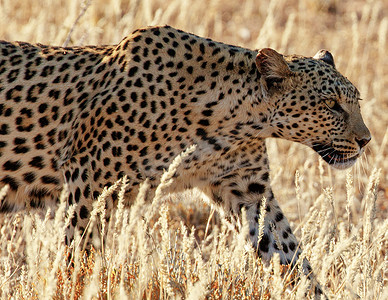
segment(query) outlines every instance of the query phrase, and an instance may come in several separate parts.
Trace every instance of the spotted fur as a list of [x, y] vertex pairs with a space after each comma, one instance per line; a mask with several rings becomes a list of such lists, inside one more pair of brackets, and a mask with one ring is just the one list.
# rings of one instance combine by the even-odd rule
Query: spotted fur
[[[370, 134], [362, 119], [358, 102], [360, 92], [336, 70], [332, 54], [322, 50], [313, 58], [293, 55], [284, 56], [269, 48], [254, 51], [217, 42], [165, 26], [137, 30], [116, 45], [96, 47], [54, 47], [37, 44], [0, 42], [0, 183], [10, 185], [10, 192], [2, 202], [2, 210], [47, 206], [57, 199], [64, 183], [68, 183], [70, 188], [69, 204], [79, 204], [70, 226], [82, 229], [86, 226], [93, 202], [104, 188], [127, 174], [130, 181], [126, 194], [128, 201], [136, 196], [140, 183], [148, 177], [152, 190], [158, 185], [162, 173], [179, 153], [194, 143], [198, 147], [178, 168], [171, 190], [175, 192], [194, 187], [201, 189], [215, 205], [231, 216], [239, 218], [244, 207], [250, 230], [250, 239], [262, 257], [268, 261], [274, 252], [280, 253], [282, 263], [288, 263], [299, 255], [298, 243], [271, 190], [268, 161], [265, 138], [276, 137], [304, 144], [314, 149], [333, 167], [344, 168], [353, 164], [370, 139]], [[258, 241], [258, 222], [262, 197], [267, 198], [264, 236]], [[109, 207], [113, 207], [117, 201], [114, 195], [109, 201]]]

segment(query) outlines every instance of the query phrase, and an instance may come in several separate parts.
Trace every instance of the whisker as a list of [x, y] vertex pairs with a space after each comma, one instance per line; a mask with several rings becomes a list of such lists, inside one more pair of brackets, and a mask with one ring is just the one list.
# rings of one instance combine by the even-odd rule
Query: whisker
[[[330, 161], [328, 162], [330, 166], [331, 162], [332, 164], [333, 158], [335, 162], [336, 159], [334, 159], [338, 156], [335, 154], [335, 155], [331, 157]], [[329, 156], [330, 158], [331, 154], [335, 153], [335, 150], [333, 150], [329, 155], [329, 153], [325, 156]], [[324, 155], [323, 157], [325, 157]]]
[[359, 162], [358, 166], [358, 170], [357, 168], [358, 172], [357, 177], [359, 192], [360, 191], [364, 188], [363, 181], [361, 177], [362, 177], [361, 166]]

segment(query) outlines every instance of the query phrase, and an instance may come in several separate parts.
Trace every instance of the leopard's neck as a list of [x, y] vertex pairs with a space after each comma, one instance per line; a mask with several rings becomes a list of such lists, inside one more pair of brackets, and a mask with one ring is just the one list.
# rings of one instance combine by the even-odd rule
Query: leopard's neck
[[[234, 144], [240, 144], [242, 139], [255, 139], [270, 136], [266, 127], [268, 118], [268, 103], [262, 100], [262, 92], [260, 84], [260, 75], [255, 64], [256, 51], [213, 41], [166, 26], [143, 29], [135, 32], [120, 43], [118, 49], [128, 51], [127, 61], [138, 61], [140, 56], [143, 61], [138, 66], [138, 73], [142, 67], [143, 77], [157, 77], [158, 85], [142, 80], [145, 90], [151, 89], [154, 93], [158, 94], [158, 87], [161, 87], [163, 97], [154, 98], [158, 101], [176, 106], [182, 110], [187, 122], [193, 123], [196, 128], [196, 135], [195, 139], [201, 140], [216, 139], [226, 147], [230, 147]], [[145, 61], [149, 61], [148, 70], [144, 70]], [[175, 119], [165, 115], [166, 120]]]

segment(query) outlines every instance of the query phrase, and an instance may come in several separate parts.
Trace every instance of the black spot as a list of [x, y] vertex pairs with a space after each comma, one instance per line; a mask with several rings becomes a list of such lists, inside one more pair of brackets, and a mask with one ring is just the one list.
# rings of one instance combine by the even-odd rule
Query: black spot
[[134, 38], [133, 40], [136, 42], [139, 42], [141, 39], [141, 35], [139, 35], [135, 37]]
[[25, 153], [29, 152], [30, 148], [26, 146], [18, 145], [18, 146], [12, 149], [15, 154], [18, 154]]
[[110, 163], [110, 159], [108, 158], [104, 158], [103, 162], [104, 166], [108, 166]]
[[205, 110], [201, 112], [203, 113], [202, 114], [205, 116], [211, 116], [213, 114], [213, 110]]
[[80, 198], [81, 194], [80, 188], [78, 187], [77, 187], [75, 192], [74, 197], [76, 203], [79, 203]]
[[263, 194], [265, 190], [265, 186], [261, 184], [257, 183], [250, 183], [248, 187], [248, 191], [252, 193]]
[[134, 162], [130, 165], [130, 167], [133, 171], [137, 171], [137, 164], [138, 163]]
[[140, 78], [139, 78], [135, 81], [134, 86], [139, 87], [143, 87], [143, 84]]
[[270, 241], [268, 234], [265, 233], [262, 237], [261, 241], [260, 239], [259, 247], [260, 251], [264, 252], [268, 252], [269, 251], [269, 247]]
[[291, 241], [288, 246], [291, 251], [294, 251], [296, 247], [295, 243]]
[[109, 141], [107, 141], [107, 142], [103, 144], [103, 151], [105, 151], [110, 148], [111, 145]]
[[36, 178], [36, 177], [35, 173], [31, 172], [26, 172], [28, 173], [23, 174], [23, 178], [25, 182], [30, 183], [34, 182]]
[[284, 217], [282, 213], [280, 212], [278, 212], [275, 217], [276, 222], [280, 222]]
[[217, 54], [221, 51], [220, 48], [215, 48], [212, 53], [213, 56]]
[[87, 182], [86, 181], [88, 178], [88, 169], [84, 169], [83, 174], [82, 172], [81, 178], [83, 182]]
[[275, 243], [274, 241], [273, 246], [275, 250], [279, 250], [279, 248], [276, 242]]
[[67, 202], [70, 206], [71, 205], [73, 204], [73, 195], [70, 193], [68, 197]]
[[75, 228], [77, 224], [77, 216], [75, 212], [71, 221], [72, 224]]
[[144, 132], [142, 132], [142, 131], [138, 133], [138, 137], [142, 143], [145, 143], [147, 140], [145, 135]]
[[265, 181], [267, 181], [269, 177], [269, 173], [267, 172], [265, 172], [262, 176], [262, 180]]
[[48, 194], [49, 196], [49, 192], [48, 189], [44, 188], [35, 188], [29, 192], [29, 195], [30, 197], [39, 198], [39, 199], [47, 196]]
[[147, 155], [148, 147], [148, 146], [144, 147], [144, 148], [140, 150], [140, 156], [143, 157], [141, 156], [146, 156]]
[[35, 71], [29, 70], [31, 69], [26, 69], [25, 74], [24, 80], [25, 78], [25, 80], [29, 80], [36, 75], [37, 72]]
[[196, 131], [196, 135], [199, 136], [203, 136], [203, 137], [207, 135], [206, 131], [204, 129], [200, 128], [199, 127]]
[[198, 124], [205, 126], [209, 126], [210, 124], [208, 119], [202, 119], [198, 121]]
[[176, 50], [170, 49], [167, 51], [168, 55], [172, 56], [170, 57], [175, 57], [176, 52], [174, 51]]
[[242, 192], [238, 190], [231, 190], [231, 193], [236, 196], [241, 197], [242, 197]]
[[81, 167], [82, 166], [86, 164], [88, 162], [89, 158], [89, 156], [87, 155], [83, 156], [85, 157], [81, 157], [80, 162]]
[[205, 81], [205, 77], [203, 76], [199, 76], [195, 78], [197, 79], [194, 80], [194, 83], [203, 82]]
[[116, 162], [115, 165], [114, 170], [117, 172], [119, 172], [121, 168], [121, 162]]
[[82, 207], [81, 205], [80, 213], [80, 217], [81, 219], [85, 219], [89, 217], [89, 212], [85, 205], [83, 205]]
[[90, 185], [88, 184], [85, 188], [83, 192], [83, 194], [85, 198], [89, 198], [90, 194]]
[[105, 70], [106, 66], [106, 64], [103, 64], [99, 66], [96, 71], [97, 74], [103, 72]]
[[233, 63], [229, 62], [226, 68], [226, 70], [233, 70], [234, 68]]
[[77, 180], [79, 176], [79, 168], [75, 168], [71, 177], [71, 179], [73, 182]]
[[16, 161], [8, 160], [3, 165], [3, 170], [8, 171], [15, 171], [19, 169], [22, 165], [21, 161], [20, 160]]
[[135, 66], [131, 68], [130, 69], [128, 73], [128, 76], [131, 77], [135, 75], [138, 70], [138, 68], [139, 67]]
[[58, 185], [59, 183], [59, 179], [55, 177], [47, 175], [43, 176], [41, 178], [42, 183], [47, 184], [53, 184]]
[[9, 133], [8, 130], [9, 129], [7, 124], [2, 124], [0, 127], [0, 135], [7, 135]]
[[43, 169], [45, 166], [44, 162], [43, 162], [44, 160], [42, 156], [36, 156], [32, 158], [32, 159], [29, 163], [30, 166], [35, 167], [39, 169]]
[[94, 181], [98, 181], [98, 180], [101, 175], [102, 171], [103, 170], [99, 169], [94, 173], [94, 178], [93, 176]]
[[48, 119], [46, 118], [48, 117], [43, 117], [38, 120], [38, 121], [40, 125], [40, 127], [44, 127], [48, 125], [49, 123]]

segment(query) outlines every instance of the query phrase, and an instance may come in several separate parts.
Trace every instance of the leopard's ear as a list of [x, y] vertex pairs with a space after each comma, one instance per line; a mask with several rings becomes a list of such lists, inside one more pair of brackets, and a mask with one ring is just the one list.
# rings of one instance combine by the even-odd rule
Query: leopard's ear
[[273, 87], [280, 87], [285, 80], [294, 76], [283, 56], [274, 50], [269, 48], [265, 48], [258, 51], [256, 58], [256, 65], [260, 73], [266, 84], [266, 89], [269, 90]]
[[321, 60], [335, 68], [335, 66], [334, 59], [332, 55], [329, 51], [325, 50], [322, 49], [317, 52], [313, 58], [316, 59]]
[[274, 78], [284, 78], [292, 74], [292, 72], [289, 67], [283, 56], [274, 50], [269, 48], [265, 48], [258, 51], [256, 58], [256, 65], [261, 75], [265, 77]]

